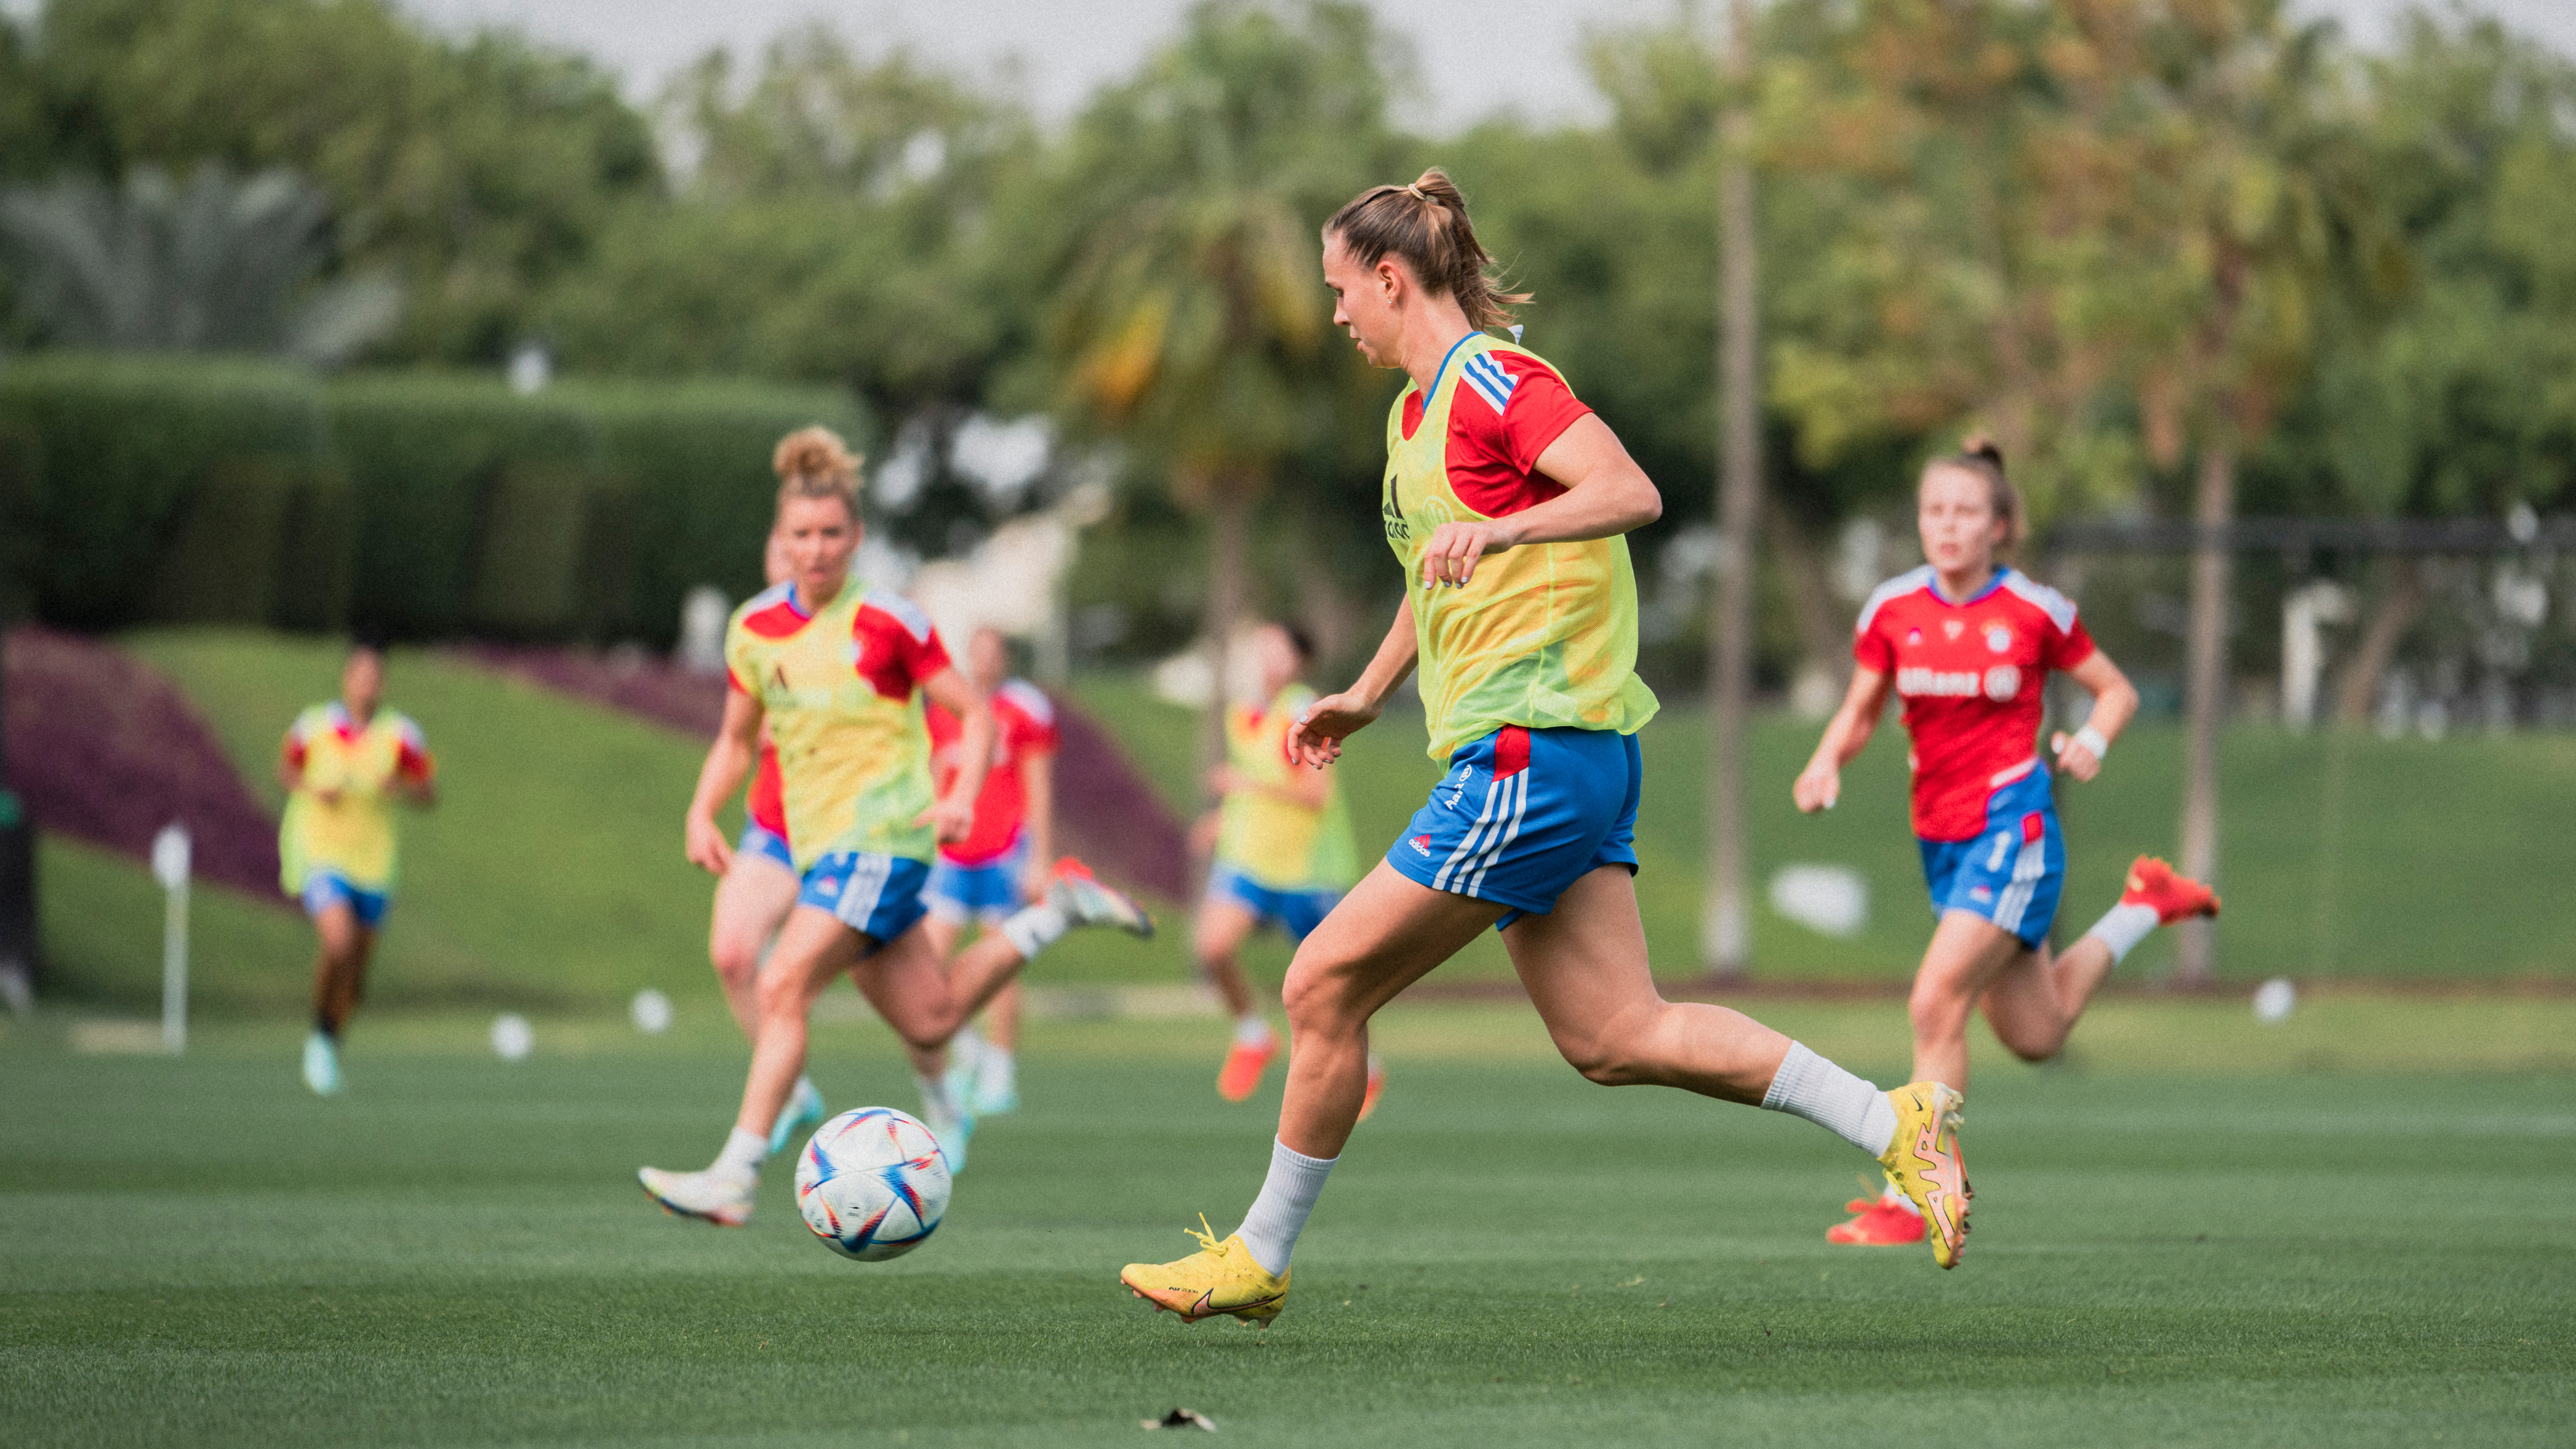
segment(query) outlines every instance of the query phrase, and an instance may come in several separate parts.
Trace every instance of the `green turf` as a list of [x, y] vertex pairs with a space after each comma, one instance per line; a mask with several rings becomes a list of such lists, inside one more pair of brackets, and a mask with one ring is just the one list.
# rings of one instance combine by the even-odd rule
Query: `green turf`
[[[422, 721], [442, 761], [446, 798], [437, 812], [405, 820], [406, 877], [371, 991], [375, 1005], [600, 1009], [649, 984], [696, 1011], [717, 1001], [702, 946], [712, 884], [678, 859], [678, 825], [701, 749], [678, 734], [427, 653], [404, 650], [393, 661], [389, 697]], [[2384, 742], [2367, 736], [2296, 737], [2249, 725], [2229, 735], [2221, 968], [2227, 976], [2576, 976], [2576, 948], [2558, 902], [2576, 863], [2576, 739], [2555, 734]], [[1753, 732], [1754, 863], [1757, 883], [1790, 861], [1841, 863], [1861, 871], [1873, 895], [1869, 927], [1850, 941], [1824, 938], [1763, 908], [1756, 912], [1756, 974], [1777, 980], [1903, 980], [1919, 956], [1929, 923], [1904, 807], [1901, 739], [1892, 726], [1852, 770], [1841, 807], [1817, 818], [1790, 809], [1786, 787], [1812, 743], [1814, 726], [1775, 717]], [[189, 689], [254, 787], [271, 799], [275, 741], [297, 709], [333, 690], [339, 650], [327, 641], [228, 631], [154, 631], [125, 641]], [[140, 1011], [158, 998], [157, 893], [138, 863], [48, 840], [43, 875], [45, 933], [58, 993]], [[1704, 739], [1696, 713], [1675, 708], [1648, 729], [1638, 888], [1656, 964], [1669, 977], [1696, 969]], [[2074, 866], [2061, 931], [2080, 931], [2109, 899], [2131, 854], [2171, 848], [2179, 736], [2144, 726], [2123, 742], [2102, 782], [2061, 792]], [[304, 998], [309, 944], [295, 916], [208, 891], [200, 896], [195, 979], [199, 1009], [214, 1013], [291, 1013]], [[1393, 839], [1436, 777], [1415, 721], [1396, 716], [1355, 738], [1345, 777], [1364, 846]], [[1081, 679], [1076, 696], [1114, 728], [1175, 804], [1188, 804], [1195, 721], [1122, 675]], [[1186, 980], [1185, 931], [1139, 946], [1120, 936], [1080, 933], [1049, 953], [1031, 979], [1064, 983]], [[1490, 938], [1443, 970], [1444, 980], [1503, 977], [1509, 965]], [[1277, 980], [1288, 960], [1284, 943], [1264, 937], [1248, 953], [1255, 978]], [[2155, 980], [2170, 960], [2159, 939], [2132, 960], [2130, 979]]]
[[[776, 1173], [752, 1228], [730, 1233], [659, 1218], [630, 1186], [638, 1161], [692, 1162], [711, 1148], [740, 1058], [709, 1023], [650, 1043], [606, 1022], [539, 1019], [537, 1056], [508, 1067], [477, 1050], [478, 1017], [385, 1017], [352, 1044], [349, 1096], [318, 1103], [294, 1085], [290, 1029], [215, 1028], [187, 1060], [68, 1056], [45, 1022], [0, 1033], [0, 1410], [9, 1444], [1130, 1444], [1140, 1419], [1181, 1404], [1214, 1416], [1230, 1443], [1314, 1444], [2422, 1445], [2563, 1445], [2576, 1418], [2576, 1160], [2570, 1005], [2537, 1003], [2528, 1058], [2482, 1051], [2469, 1031], [2440, 1076], [2348, 1069], [2421, 1033], [2414, 1006], [2344, 1000], [2310, 1034], [2346, 1071], [2298, 1072], [2294, 1038], [2202, 1004], [2114, 1003], [2087, 1029], [2110, 1049], [2050, 1071], [1982, 1065], [1968, 1132], [1980, 1193], [1967, 1265], [1944, 1275], [1920, 1251], [1830, 1249], [1819, 1236], [1866, 1161], [1802, 1122], [1657, 1091], [1594, 1089], [1551, 1062], [1525, 1010], [1396, 1008], [1380, 1036], [1396, 1067], [1385, 1110], [1356, 1137], [1301, 1250], [1290, 1309], [1269, 1333], [1155, 1317], [1115, 1288], [1118, 1263], [1186, 1248], [1178, 1228], [1200, 1210], [1229, 1228], [1259, 1178], [1274, 1094], [1228, 1109], [1207, 1088], [1221, 1025], [1042, 1024], [1029, 1050], [1024, 1113], [988, 1125], [941, 1235], [899, 1263], [853, 1266], [806, 1238]], [[876, 1026], [826, 1026], [814, 1069], [837, 1104], [905, 1099], [903, 1069]], [[1805, 1006], [1774, 1013], [1800, 1032], [1882, 1068], [1903, 1045], [1891, 1008]], [[2236, 1071], [2191, 1076], [2130, 1067], [2233, 1045]]]

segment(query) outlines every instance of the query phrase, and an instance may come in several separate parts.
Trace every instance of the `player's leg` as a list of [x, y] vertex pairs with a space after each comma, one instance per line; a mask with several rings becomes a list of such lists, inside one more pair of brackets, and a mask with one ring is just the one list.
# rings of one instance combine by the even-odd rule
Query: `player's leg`
[[[730, 1008], [748, 1040], [757, 1043], [759, 1021], [757, 986], [760, 970], [783, 923], [796, 902], [800, 881], [786, 854], [785, 841], [755, 827], [746, 834], [716, 892], [710, 932], [710, 956]], [[769, 1132], [770, 1153], [782, 1152], [797, 1133], [820, 1123], [828, 1114], [823, 1098], [808, 1078], [799, 1073], [786, 1107], [777, 1115]]]
[[856, 964], [866, 940], [828, 909], [800, 901], [781, 928], [755, 992], [759, 1026], [736, 1121], [715, 1161], [704, 1171], [681, 1173], [646, 1167], [638, 1173], [646, 1192], [668, 1211], [735, 1227], [747, 1222], [772, 1128], [805, 1066], [810, 1007], [830, 981]]
[[2198, 915], [2216, 916], [2222, 902], [2207, 886], [2177, 873], [2159, 859], [2141, 856], [2132, 866], [2120, 900], [2075, 943], [2053, 958], [2044, 949], [2015, 959], [1986, 987], [1980, 1004], [1999, 1040], [2018, 1056], [2033, 1062], [2057, 1056], [2095, 993], [2130, 951], [2160, 926]]
[[2030, 964], [2038, 955], [2014, 935], [1974, 912], [1955, 908], [1942, 913], [1919, 968], [1909, 999], [1909, 1014], [1914, 1040], [1914, 1079], [1940, 1082], [1965, 1093], [1969, 1077], [1967, 1026], [1981, 996], [2015, 963]]
[[[974, 1064], [972, 1109], [979, 1118], [1015, 1112], [1018, 1102], [1016, 1087], [1016, 1052], [1025, 1004], [1025, 988], [1016, 977], [1004, 984], [987, 1002], [982, 1017], [981, 1039]], [[1003, 917], [996, 911], [983, 922], [982, 931], [988, 935], [998, 932]]]
[[797, 897], [800, 881], [793, 867], [760, 850], [738, 849], [715, 894], [710, 929], [710, 957], [727, 1003], [747, 1040], [756, 1040], [759, 1020], [756, 990], [761, 964]]
[[1290, 1253], [1365, 1100], [1368, 1071], [1367, 1022], [1373, 1012], [1494, 924], [1505, 907], [1419, 885], [1382, 861], [1299, 948], [1283, 989], [1292, 1041], [1287, 1085], [1268, 1178], [1239, 1229], [1221, 1242], [1211, 1231], [1191, 1230], [1202, 1250], [1168, 1264], [1128, 1264], [1120, 1276], [1133, 1294], [1193, 1320], [1222, 1313], [1264, 1324], [1276, 1315], [1288, 1289]]
[[1192, 952], [1201, 973], [1216, 988], [1233, 1025], [1233, 1036], [1218, 1076], [1217, 1091], [1224, 1100], [1241, 1102], [1253, 1094], [1277, 1052], [1277, 1038], [1238, 962], [1238, 953], [1260, 922], [1258, 912], [1226, 887], [1230, 874], [1220, 867], [1211, 876], [1208, 889], [1200, 901], [1192, 921]]
[[312, 986], [313, 1026], [305, 1044], [302, 1073], [306, 1085], [318, 1095], [334, 1095], [343, 1087], [338, 1058], [339, 1039], [358, 995], [357, 983], [362, 977], [370, 935], [360, 922], [355, 894], [335, 880], [317, 880], [306, 892], [306, 906], [318, 939]]

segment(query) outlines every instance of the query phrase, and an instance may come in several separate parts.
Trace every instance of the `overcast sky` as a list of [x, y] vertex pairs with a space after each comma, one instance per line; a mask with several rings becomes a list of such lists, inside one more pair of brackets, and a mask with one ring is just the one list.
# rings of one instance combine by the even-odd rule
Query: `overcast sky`
[[[540, 40], [590, 53], [622, 74], [631, 96], [648, 98], [672, 72], [719, 43], [750, 52], [788, 27], [820, 17], [872, 52], [899, 43], [952, 67], [982, 75], [1011, 74], [1043, 115], [1060, 119], [1101, 82], [1128, 73], [1147, 50], [1174, 29], [1189, 0], [938, 0], [937, 4], [871, 0], [396, 0], [401, 7], [443, 26], [511, 25]], [[1589, 117], [1599, 109], [1582, 67], [1579, 46], [1585, 29], [1649, 22], [1673, 12], [1674, 0], [1375, 0], [1381, 23], [1413, 44], [1423, 91], [1404, 111], [1407, 121], [1441, 130], [1512, 107], [1536, 119]], [[2480, 0], [2481, 8], [2576, 54], [2576, 0]], [[2365, 45], [2382, 40], [2404, 0], [2294, 0], [2306, 13], [2336, 16]], [[0, 8], [24, 9], [29, 0], [0, 0]]]

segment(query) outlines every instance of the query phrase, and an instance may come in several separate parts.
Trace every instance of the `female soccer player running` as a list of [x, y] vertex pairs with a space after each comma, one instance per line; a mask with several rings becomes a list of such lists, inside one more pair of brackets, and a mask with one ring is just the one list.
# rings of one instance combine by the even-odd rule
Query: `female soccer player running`
[[[639, 1171], [646, 1192], [669, 1211], [734, 1226], [748, 1221], [770, 1132], [805, 1062], [809, 1008], [828, 982], [845, 971], [913, 1053], [917, 1071], [1021, 965], [1076, 924], [1116, 924], [1143, 935], [1151, 926], [1140, 909], [1069, 862], [1043, 902], [1021, 910], [946, 970], [923, 929], [919, 895], [936, 841], [964, 834], [991, 746], [991, 717], [982, 699], [952, 667], [926, 616], [902, 597], [861, 587], [847, 572], [862, 533], [855, 494], [857, 464], [833, 433], [812, 427], [783, 439], [773, 461], [782, 480], [775, 531], [783, 536], [794, 576], [739, 608], [727, 628], [727, 711], [685, 819], [688, 858], [721, 876], [733, 854], [714, 817], [749, 769], [765, 721], [779, 750], [787, 833], [801, 878], [800, 892], [756, 989], [760, 1025], [737, 1121], [715, 1163], [701, 1172]], [[933, 794], [921, 700], [926, 695], [961, 718], [962, 764], [946, 795]], [[955, 1118], [930, 1123], [953, 1167], [962, 1165], [968, 1121]], [[942, 1100], [935, 1076], [923, 1079], [925, 1099]]]
[[[1903, 720], [1912, 742], [1912, 815], [1937, 924], [1913, 988], [1914, 1077], [1963, 1093], [1968, 1083], [1967, 1022], [1981, 1008], [1999, 1040], [2027, 1061], [2052, 1058], [2112, 968], [2157, 925], [2219, 910], [2218, 897], [2151, 856], [2135, 861], [2119, 902], [2064, 954], [2052, 956], [2046, 941], [2062, 888], [2065, 857], [2046, 768], [2036, 751], [2046, 678], [2064, 670], [2095, 699], [2087, 723], [2050, 741], [2056, 769], [2089, 782], [2137, 707], [2137, 692], [2086, 632], [2071, 600], [1996, 561], [2017, 537], [2022, 510], [1996, 447], [1973, 437], [1961, 452], [1929, 464], [1918, 484], [1918, 526], [1926, 565], [1884, 583], [1867, 599], [1856, 626], [1855, 677], [1793, 791], [1802, 812], [1830, 809], [1839, 795], [1840, 771], [1869, 741], [1891, 689], [1904, 700]], [[1913, 1200], [1892, 1181], [1880, 1198], [1850, 1203], [1854, 1217], [1827, 1233], [1837, 1243], [1886, 1244], [1921, 1241], [1926, 1225]]]
[[[1288, 730], [1317, 698], [1301, 677], [1313, 654], [1305, 636], [1273, 622], [1251, 632], [1251, 648], [1261, 672], [1261, 704], [1228, 706], [1226, 720], [1227, 760], [1212, 773], [1221, 808], [1201, 820], [1193, 836], [1198, 848], [1214, 852], [1207, 887], [1194, 921], [1193, 954], [1237, 1023], [1216, 1089], [1222, 1099], [1237, 1103], [1251, 1097], [1277, 1051], [1277, 1036], [1261, 1010], [1235, 956], [1254, 929], [1272, 923], [1299, 945], [1330, 912], [1357, 877], [1357, 855], [1337, 775], [1331, 766], [1301, 771], [1287, 749]], [[1373, 1057], [1360, 1117], [1372, 1112], [1383, 1084], [1383, 1073]]]
[[1435, 169], [1408, 186], [1377, 186], [1347, 204], [1324, 227], [1324, 279], [1364, 357], [1413, 379], [1390, 413], [1381, 516], [1406, 580], [1406, 600], [1373, 661], [1350, 690], [1314, 702], [1288, 736], [1300, 764], [1327, 765], [1418, 661], [1432, 756], [1449, 769], [1401, 839], [1298, 949], [1284, 987], [1293, 1050], [1268, 1179], [1237, 1233], [1171, 1264], [1129, 1264], [1121, 1278], [1133, 1292], [1192, 1321], [1220, 1313], [1267, 1323], [1287, 1296], [1292, 1248], [1355, 1122], [1365, 1089], [1368, 1021], [1375, 1011], [1487, 929], [1499, 927], [1517, 972], [1564, 1057], [1591, 1081], [1659, 1084], [1803, 1115], [1865, 1150], [1932, 1207], [1937, 1261], [1956, 1263], [1968, 1207], [1954, 1133], [1954, 1093], [1926, 1082], [1885, 1093], [1778, 1033], [1722, 1006], [1666, 1003], [1655, 990], [1631, 881], [1641, 769], [1634, 733], [1658, 707], [1633, 670], [1637, 602], [1623, 534], [1659, 516], [1660, 497], [1614, 436], [1537, 356], [1485, 335], [1520, 298], [1496, 295], [1459, 192]]
[[397, 840], [389, 805], [398, 801], [426, 808], [436, 803], [435, 766], [418, 725], [398, 712], [382, 708], [384, 658], [377, 645], [361, 641], [343, 663], [340, 701], [306, 709], [295, 719], [283, 743], [277, 775], [289, 796], [280, 832], [281, 882], [286, 893], [301, 902], [320, 938], [313, 987], [315, 1023], [304, 1050], [303, 1079], [314, 1093], [331, 1096], [341, 1090], [338, 1039], [361, 996], [375, 938], [390, 907], [397, 871]]
[[[941, 844], [925, 888], [929, 936], [943, 960], [953, 953], [970, 920], [990, 935], [1020, 906], [1044, 898], [1054, 876], [1053, 766], [1060, 744], [1053, 703], [1034, 684], [1008, 676], [1008, 644], [998, 630], [980, 626], [967, 639], [967, 678], [988, 703], [994, 719], [994, 746], [967, 835]], [[949, 1094], [978, 1117], [1012, 1112], [1017, 1106], [1015, 1055], [1022, 994], [1015, 980], [996, 993], [984, 1011], [985, 1032], [963, 1027], [950, 1044]], [[945, 784], [959, 768], [962, 725], [958, 717], [933, 702], [926, 711], [936, 778]]]
[[[755, 988], [759, 967], [797, 898], [800, 882], [787, 839], [776, 747], [764, 728], [752, 781], [745, 795], [746, 827], [716, 889], [710, 932], [710, 955], [727, 1003], [748, 1040], [757, 1042], [759, 1016]], [[799, 1074], [787, 1108], [781, 1112], [770, 1134], [769, 1151], [780, 1152], [799, 1129], [819, 1124], [826, 1115], [825, 1103], [809, 1079]], [[788, 581], [792, 571], [782, 537], [773, 532], [764, 551], [765, 583], [772, 588]]]

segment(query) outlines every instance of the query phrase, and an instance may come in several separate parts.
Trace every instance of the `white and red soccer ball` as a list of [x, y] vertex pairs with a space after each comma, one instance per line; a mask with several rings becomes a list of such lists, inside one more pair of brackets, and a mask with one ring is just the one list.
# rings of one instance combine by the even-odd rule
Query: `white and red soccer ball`
[[927, 1240], [938, 1227], [951, 1196], [952, 1177], [943, 1152], [928, 1128], [909, 1114], [890, 1108], [866, 1107], [839, 1114], [816, 1131], [799, 1156], [795, 1176], [796, 1203], [809, 1229], [836, 1252], [860, 1261], [882, 1261], [903, 1255]]

